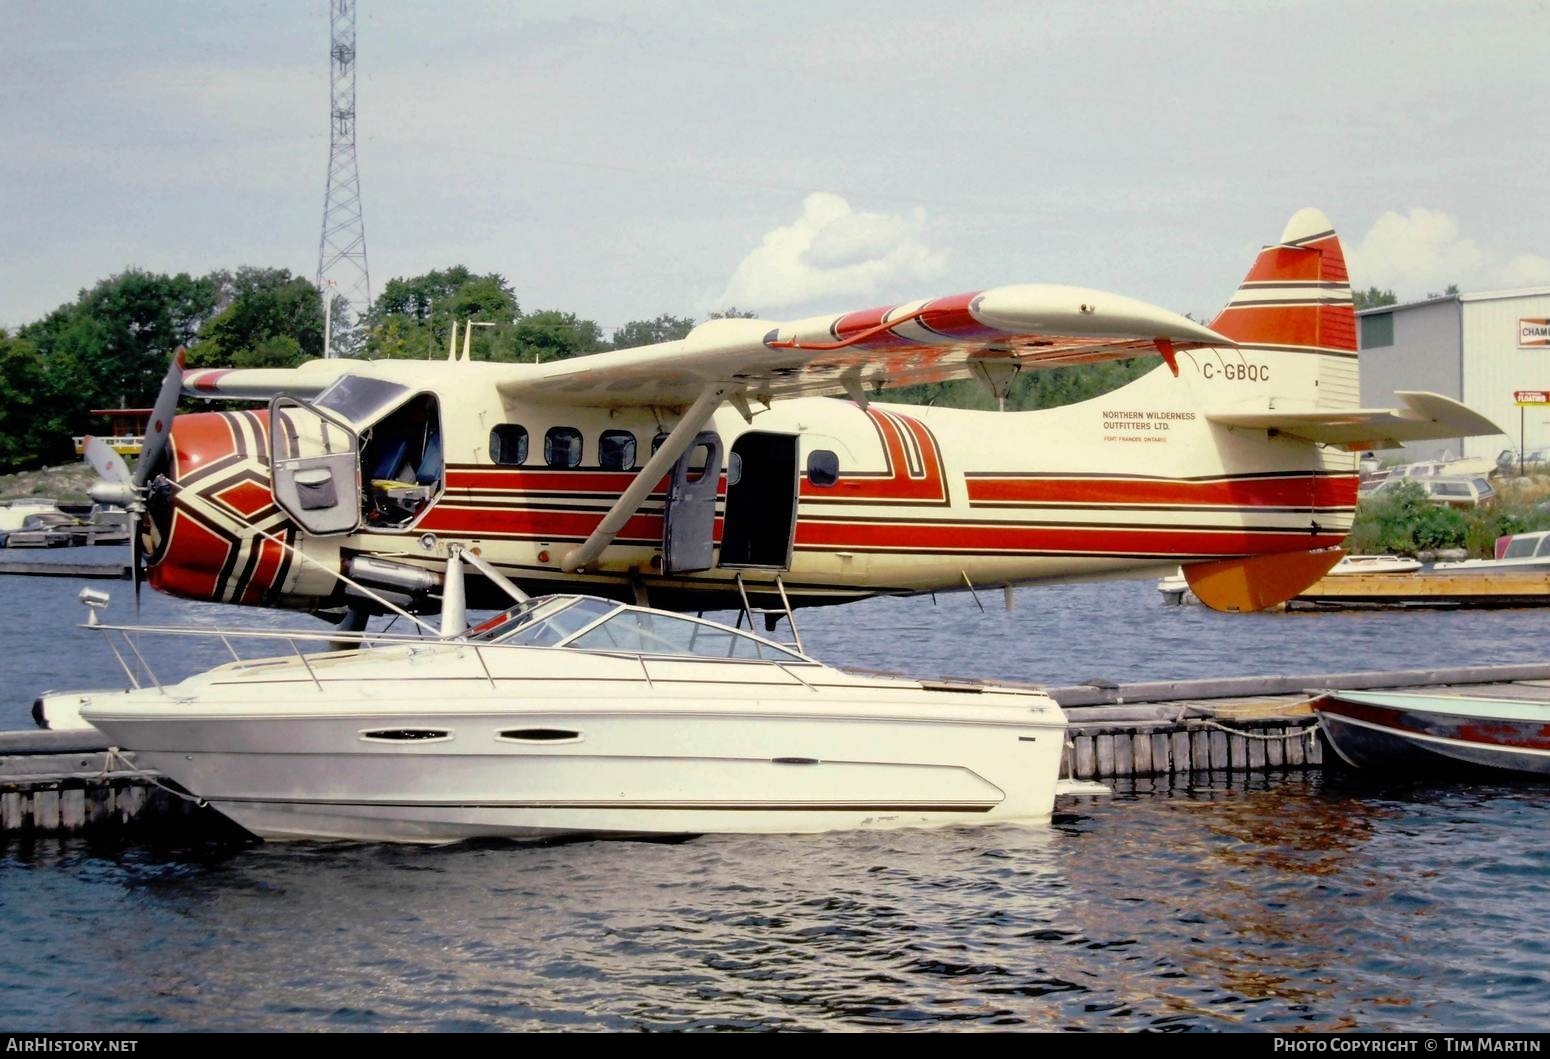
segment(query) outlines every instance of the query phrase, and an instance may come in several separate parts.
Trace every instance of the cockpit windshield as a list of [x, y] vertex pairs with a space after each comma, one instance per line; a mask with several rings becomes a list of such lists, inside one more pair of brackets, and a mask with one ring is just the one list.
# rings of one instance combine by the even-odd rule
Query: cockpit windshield
[[337, 413], [356, 426], [369, 422], [391, 405], [400, 401], [409, 391], [408, 387], [377, 379], [353, 375], [344, 375], [324, 390], [315, 401], [316, 405]]
[[806, 663], [807, 658], [747, 633], [705, 621], [625, 605], [593, 597], [555, 596], [536, 598], [488, 619], [472, 631], [471, 639], [494, 643], [567, 648], [617, 653]]

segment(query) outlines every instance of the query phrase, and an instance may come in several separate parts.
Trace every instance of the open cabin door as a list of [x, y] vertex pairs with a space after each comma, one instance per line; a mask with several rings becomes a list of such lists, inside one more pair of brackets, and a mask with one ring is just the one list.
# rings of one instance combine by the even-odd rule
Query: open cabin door
[[663, 546], [663, 572], [667, 574], [689, 573], [710, 569], [713, 561], [715, 509], [723, 459], [723, 444], [715, 432], [705, 431], [698, 434], [686, 452], [674, 465], [669, 475], [665, 512]]
[[798, 496], [798, 435], [755, 431], [742, 434], [733, 444], [728, 461], [728, 486], [719, 567], [790, 569]]
[[273, 491], [277, 505], [305, 531], [320, 536], [352, 533], [358, 528], [362, 515], [358, 439], [353, 429], [338, 417], [306, 401], [287, 395], [280, 395], [271, 400], [269, 410], [269, 452]]

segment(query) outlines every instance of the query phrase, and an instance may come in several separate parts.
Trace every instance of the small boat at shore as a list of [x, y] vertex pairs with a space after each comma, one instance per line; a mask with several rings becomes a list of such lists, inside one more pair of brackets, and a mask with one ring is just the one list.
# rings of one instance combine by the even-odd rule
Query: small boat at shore
[[[297, 639], [347, 639], [352, 633], [196, 632], [234, 642], [261, 637], [289, 644], [290, 655], [235, 661], [173, 684], [153, 679], [128, 691], [66, 696], [84, 721], [260, 838], [442, 843], [472, 838], [634, 837], [716, 833], [779, 833], [1050, 820], [1067, 724], [1059, 706], [1041, 691], [846, 673], [737, 627], [593, 597], [561, 595], [530, 599], [458, 635], [432, 639], [359, 634], [359, 649], [302, 652]], [[87, 626], [128, 635], [192, 634], [197, 630], [132, 629], [96, 623]], [[35, 710], [41, 724], [59, 703], [43, 699]]]
[[1550, 776], [1550, 689], [1544, 689], [1544, 698], [1523, 699], [1458, 695], [1445, 692], [1326, 691], [1312, 704], [1320, 725], [1331, 746], [1344, 761], [1357, 768], [1396, 771], [1447, 768], [1471, 768]]
[[1452, 574], [1541, 573], [1550, 574], [1550, 530], [1501, 536], [1495, 543], [1494, 557], [1490, 559], [1469, 559], [1456, 562], [1439, 562], [1434, 565], [1435, 570]]

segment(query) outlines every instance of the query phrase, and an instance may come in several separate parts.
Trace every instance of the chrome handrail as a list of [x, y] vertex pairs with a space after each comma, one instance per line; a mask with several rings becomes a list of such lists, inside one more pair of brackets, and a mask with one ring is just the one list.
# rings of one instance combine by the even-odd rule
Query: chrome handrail
[[166, 691], [155, 671], [130, 637], [135, 634], [212, 638], [222, 641], [238, 667], [272, 661], [276, 658], [242, 658], [236, 650], [231, 640], [271, 640], [285, 643], [296, 656], [319, 691], [323, 690], [321, 680], [297, 641], [341, 643], [355, 643], [361, 646], [436, 645], [471, 648], [491, 688], [499, 687], [483, 656], [483, 650], [559, 650], [637, 659], [648, 685], [655, 686], [646, 664], [648, 659], [672, 661], [695, 660], [715, 662], [759, 663], [777, 668], [795, 681], [816, 691], [812, 684], [788, 667], [795, 665], [823, 665], [815, 660], [804, 658], [800, 660], [661, 654], [571, 647], [566, 644], [544, 645], [473, 641], [463, 637], [439, 638], [381, 632], [346, 632], [338, 630], [269, 630], [202, 628], [182, 626], [127, 626], [88, 621], [78, 627], [101, 633], [135, 689], [143, 687], [134, 670], [115, 645], [111, 634], [118, 633], [158, 691]]

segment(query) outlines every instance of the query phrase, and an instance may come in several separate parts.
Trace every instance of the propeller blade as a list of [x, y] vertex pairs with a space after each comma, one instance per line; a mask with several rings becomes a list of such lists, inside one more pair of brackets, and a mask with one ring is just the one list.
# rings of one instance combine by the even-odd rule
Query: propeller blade
[[140, 612], [142, 579], [141, 570], [143, 555], [143, 547], [140, 534], [140, 505], [136, 504], [129, 508], [129, 523], [131, 550], [131, 574], [136, 622], [139, 620]]
[[96, 503], [129, 508], [137, 498], [128, 466], [122, 456], [105, 440], [87, 435], [84, 445], [84, 459], [99, 477], [88, 490], [88, 494]]
[[84, 440], [84, 458], [102, 480], [116, 484], [129, 484], [133, 479], [125, 459], [104, 439], [88, 435]]
[[182, 386], [183, 370], [186, 358], [186, 350], [180, 346], [173, 356], [154, 405], [152, 414], [143, 440], [141, 452], [133, 480], [134, 487], [143, 487], [149, 479], [152, 471], [166, 447]]

